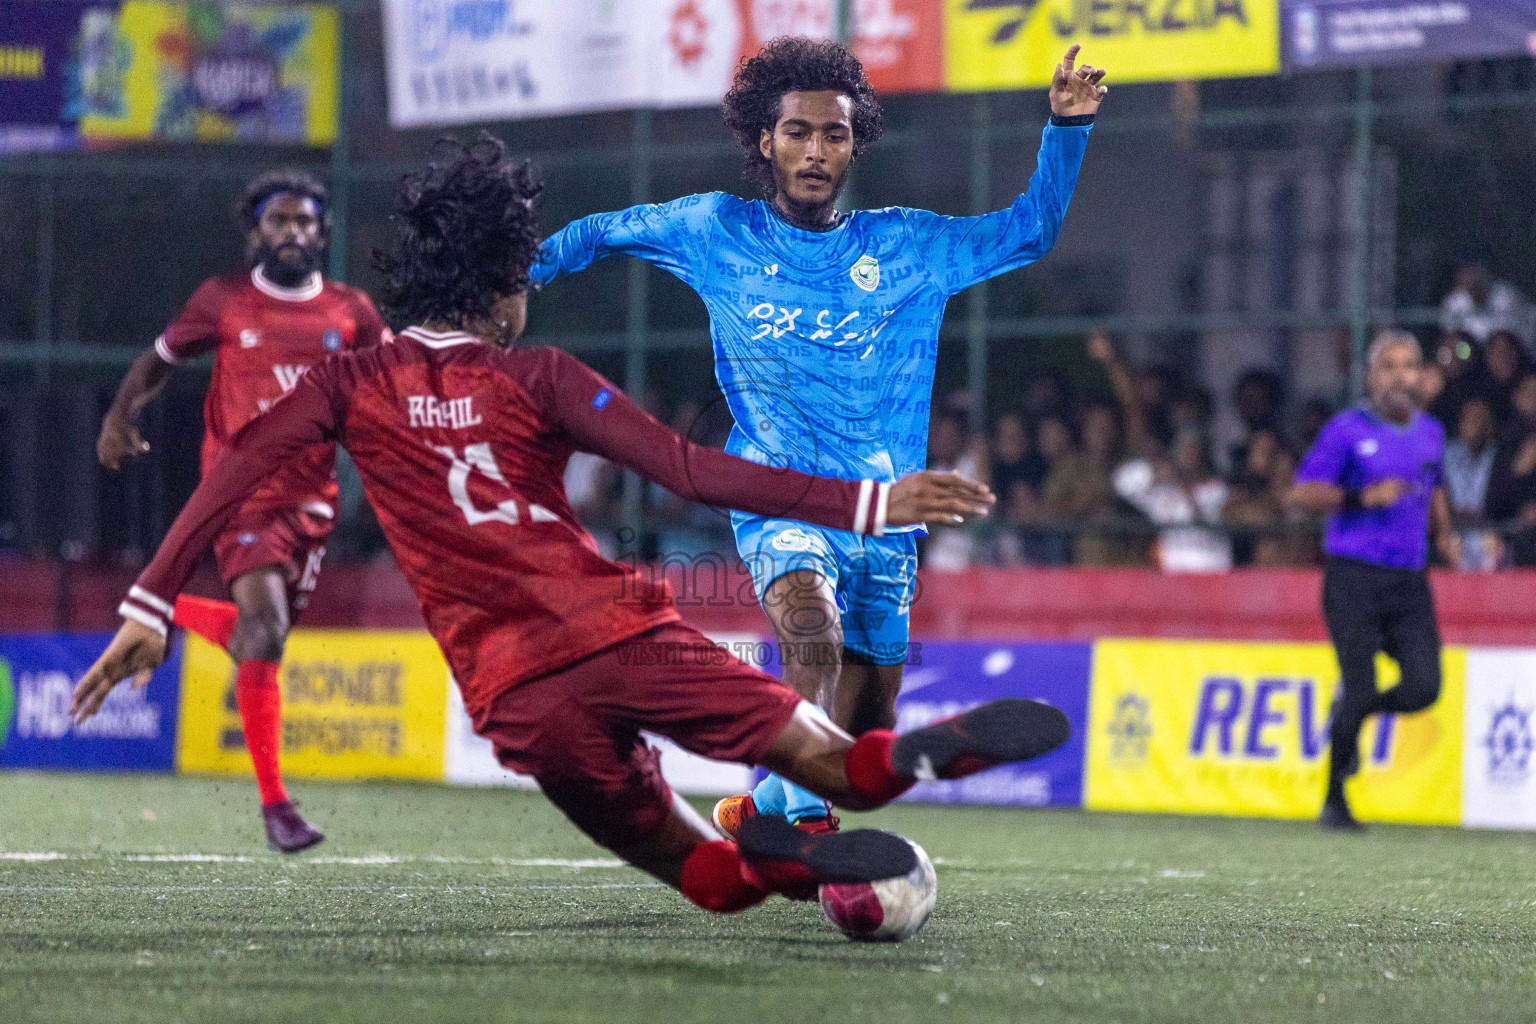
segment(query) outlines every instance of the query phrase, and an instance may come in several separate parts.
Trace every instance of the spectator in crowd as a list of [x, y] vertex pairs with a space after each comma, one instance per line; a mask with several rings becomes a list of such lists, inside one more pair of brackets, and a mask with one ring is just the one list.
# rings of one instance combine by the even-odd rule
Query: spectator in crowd
[[1315, 396], [1303, 402], [1297, 414], [1292, 436], [1291, 454], [1296, 457], [1310, 449], [1321, 431], [1333, 414], [1333, 407], [1327, 400]]
[[1513, 331], [1517, 336], [1530, 337], [1529, 311], [1524, 300], [1514, 287], [1494, 277], [1486, 260], [1474, 258], [1462, 262], [1455, 270], [1453, 289], [1441, 303], [1441, 330], [1464, 332], [1479, 344], [1486, 343], [1496, 331], [1503, 330]]
[[1225, 571], [1233, 566], [1232, 542], [1220, 528], [1229, 492], [1226, 484], [1215, 471], [1206, 437], [1190, 430], [1175, 439], [1170, 457], [1160, 454], [1128, 460], [1117, 468], [1113, 478], [1117, 493], [1158, 527], [1157, 562], [1164, 571]]
[[1051, 465], [1040, 452], [1031, 448], [1022, 417], [1011, 413], [1000, 417], [995, 426], [990, 457], [991, 478], [990, 485], [999, 498], [1001, 518], [1011, 522], [1027, 521], [1028, 511], [1036, 500]]
[[1062, 417], [1068, 413], [1068, 390], [1064, 377], [1057, 371], [1052, 370], [1032, 376], [1026, 383], [1023, 390], [1021, 410], [1027, 424], [1035, 425], [1047, 417]]
[[964, 415], [944, 408], [931, 416], [928, 449], [927, 468], [931, 470], [944, 470], [956, 472], [969, 479], [986, 480], [986, 457], [984, 446], [970, 436]]
[[1485, 523], [1485, 506], [1497, 448], [1494, 442], [1494, 421], [1489, 402], [1476, 397], [1463, 405], [1455, 438], [1446, 445], [1445, 458], [1446, 487], [1454, 519], [1458, 527], [1475, 527]]
[[1528, 374], [1521, 379], [1514, 392], [1512, 416], [1500, 429], [1484, 510], [1488, 521], [1498, 524], [1507, 523], [1520, 517], [1525, 506], [1536, 499], [1536, 374]]
[[[964, 405], [953, 391], [941, 408], [935, 409], [930, 419], [927, 469], [952, 471], [973, 480], [987, 480], [987, 460], [984, 443], [970, 436], [963, 411]], [[971, 564], [974, 531], [933, 526], [922, 551], [923, 564], [936, 571], [957, 571]]]
[[1514, 388], [1530, 368], [1529, 358], [1517, 336], [1509, 331], [1499, 330], [1490, 335], [1483, 349], [1483, 373], [1478, 392], [1487, 399], [1496, 422], [1506, 422], [1511, 413]]
[[1462, 403], [1479, 390], [1483, 377], [1481, 353], [1472, 336], [1462, 330], [1443, 331], [1436, 347], [1432, 363], [1437, 371], [1421, 377], [1421, 388], [1425, 390], [1426, 410], [1444, 425], [1448, 434], [1454, 432]]
[[1252, 368], [1241, 373], [1234, 386], [1232, 398], [1237, 415], [1248, 436], [1230, 448], [1228, 466], [1241, 466], [1247, 463], [1246, 449], [1250, 438], [1258, 431], [1278, 431], [1284, 404], [1284, 387], [1278, 374], [1268, 369]]
[[1179, 429], [1174, 420], [1175, 401], [1181, 392], [1181, 383], [1176, 373], [1168, 366], [1151, 366], [1134, 372], [1135, 385], [1138, 402], [1147, 433], [1152, 440], [1165, 448], [1171, 445]]
[[1080, 418], [1082, 445], [1061, 455], [1054, 462], [1044, 485], [1042, 499], [1046, 519], [1053, 525], [1074, 527], [1092, 533], [1080, 533], [1074, 545], [1075, 561], [1102, 564], [1115, 560], [1103, 532], [1113, 524], [1115, 494], [1111, 475], [1117, 463], [1120, 445], [1119, 427], [1113, 410], [1104, 404], [1093, 404], [1084, 409]]
[[1214, 402], [1209, 390], [1200, 386], [1186, 383], [1177, 390], [1170, 404], [1169, 418], [1174, 437], [1181, 432], [1192, 430], [1202, 433], [1209, 433], [1214, 413]]
[[[1104, 369], [1118, 404], [1124, 432], [1123, 440], [1125, 448], [1133, 454], [1144, 454], [1152, 439], [1149, 434], [1143, 400], [1150, 393], [1156, 399], [1161, 387], [1145, 388], [1146, 378], [1138, 382], [1119, 359], [1111, 340], [1103, 331], [1095, 330], [1089, 334], [1086, 342], [1088, 355]], [[1113, 436], [1118, 447], [1118, 430], [1103, 434], [1106, 442]], [[1085, 447], [1092, 447], [1087, 431], [1085, 422]], [[1116, 458], [1120, 452], [1112, 451], [1107, 453], [1107, 457]]]
[[[1316, 561], [1318, 549], [1312, 530], [1297, 530], [1296, 525], [1307, 518], [1289, 508], [1285, 501], [1293, 485], [1298, 461], [1296, 455], [1285, 447], [1277, 433], [1261, 430], [1250, 439], [1247, 463], [1234, 471], [1229, 482], [1229, 498], [1223, 510], [1223, 522], [1234, 531], [1233, 542], [1235, 563], [1265, 566], [1306, 565]], [[1296, 436], [1314, 439], [1320, 430], [1307, 431], [1307, 421], [1303, 419]]]
[[1496, 567], [1499, 557], [1497, 534], [1484, 530], [1487, 523], [1485, 511], [1497, 448], [1494, 439], [1495, 426], [1490, 404], [1483, 398], [1472, 398], [1462, 406], [1455, 439], [1447, 444], [1444, 453], [1445, 485], [1454, 525], [1461, 538], [1461, 569], [1490, 569]]

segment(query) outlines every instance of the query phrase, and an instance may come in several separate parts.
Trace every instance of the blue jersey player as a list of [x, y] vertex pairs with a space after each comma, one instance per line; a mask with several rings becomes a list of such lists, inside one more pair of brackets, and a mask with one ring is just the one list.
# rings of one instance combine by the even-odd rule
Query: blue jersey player
[[[961, 219], [903, 207], [840, 213], [834, 207], [851, 165], [881, 133], [881, 112], [858, 60], [837, 43], [783, 37], [743, 64], [724, 105], [726, 123], [741, 142], [768, 198], [753, 202], [720, 192], [582, 218], [548, 239], [531, 274], [537, 287], [617, 252], [637, 256], [673, 272], [701, 296], [709, 312], [718, 382], [736, 422], [726, 450], [754, 461], [847, 479], [892, 480], [925, 466], [929, 404], [943, 310], [949, 297], [978, 282], [1038, 260], [1057, 238], [1080, 168], [1094, 114], [1105, 94], [1102, 69], [1076, 65], [1077, 45], [1057, 65], [1050, 91], [1051, 113], [1028, 189], [1007, 210]], [[853, 733], [894, 726], [914, 581], [916, 534], [909, 528], [874, 537], [737, 512], [732, 519], [737, 545], [779, 642], [785, 682], [829, 711], [835, 723]], [[770, 775], [752, 794], [720, 801], [714, 820], [729, 835], [752, 814], [779, 813], [809, 832], [837, 827], [822, 800]], [[863, 513], [877, 523], [886, 513], [873, 499]]]

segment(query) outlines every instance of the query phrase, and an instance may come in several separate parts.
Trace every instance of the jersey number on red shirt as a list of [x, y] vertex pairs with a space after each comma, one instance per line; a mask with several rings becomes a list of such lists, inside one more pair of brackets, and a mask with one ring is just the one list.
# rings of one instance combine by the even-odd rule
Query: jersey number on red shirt
[[[468, 481], [471, 473], [477, 470], [490, 479], [505, 487], [509, 486], [497, 463], [488, 441], [466, 445], [462, 458], [454, 448], [447, 446], [431, 446], [450, 459], [452, 464], [448, 474], [448, 490], [454, 502], [463, 513], [469, 525], [476, 526], [491, 522], [500, 522], [517, 526], [522, 519], [515, 497], [499, 502], [492, 510], [484, 511], [476, 507], [468, 492]], [[559, 517], [540, 505], [526, 502], [532, 522], [557, 522]]]

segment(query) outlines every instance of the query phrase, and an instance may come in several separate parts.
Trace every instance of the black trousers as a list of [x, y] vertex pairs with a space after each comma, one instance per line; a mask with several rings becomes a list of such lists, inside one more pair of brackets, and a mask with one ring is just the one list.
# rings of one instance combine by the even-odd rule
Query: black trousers
[[[1333, 713], [1329, 795], [1342, 797], [1342, 777], [1358, 756], [1358, 735], [1365, 719], [1372, 714], [1416, 712], [1431, 706], [1438, 697], [1441, 686], [1441, 641], [1426, 571], [1388, 568], [1353, 559], [1329, 557], [1324, 573], [1323, 606], [1325, 620], [1335, 648], [1341, 671], [1341, 691]], [[1401, 667], [1401, 682], [1386, 691], [1377, 692], [1376, 653], [1384, 652]]]

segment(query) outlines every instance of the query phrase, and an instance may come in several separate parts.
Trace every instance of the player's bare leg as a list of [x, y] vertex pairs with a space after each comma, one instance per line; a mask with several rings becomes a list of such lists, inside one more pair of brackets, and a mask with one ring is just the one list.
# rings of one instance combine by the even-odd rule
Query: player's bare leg
[[876, 664], [857, 652], [845, 649], [829, 712], [833, 721], [856, 737], [872, 729], [893, 729], [897, 723], [896, 700], [900, 691], [904, 665], [900, 663], [892, 665]]
[[[808, 568], [791, 570], [771, 582], [761, 604], [773, 628], [781, 655], [782, 681], [806, 699], [823, 708], [831, 709], [844, 659], [842, 623], [833, 587], [825, 575]], [[781, 815], [808, 832], [836, 829], [836, 821], [829, 808], [812, 794], [797, 786], [785, 787], [782, 779], [770, 775], [750, 794], [725, 798], [716, 805], [713, 817], [718, 828], [734, 838], [742, 821], [759, 813]]]
[[291, 621], [288, 588], [282, 572], [276, 567], [266, 567], [243, 574], [232, 581], [231, 592], [239, 615], [228, 647], [235, 664], [235, 695], [260, 794], [262, 815], [270, 848], [290, 854], [313, 846], [325, 838], [298, 814], [284, 788], [279, 768], [281, 736], [280, 697], [278, 671]]

